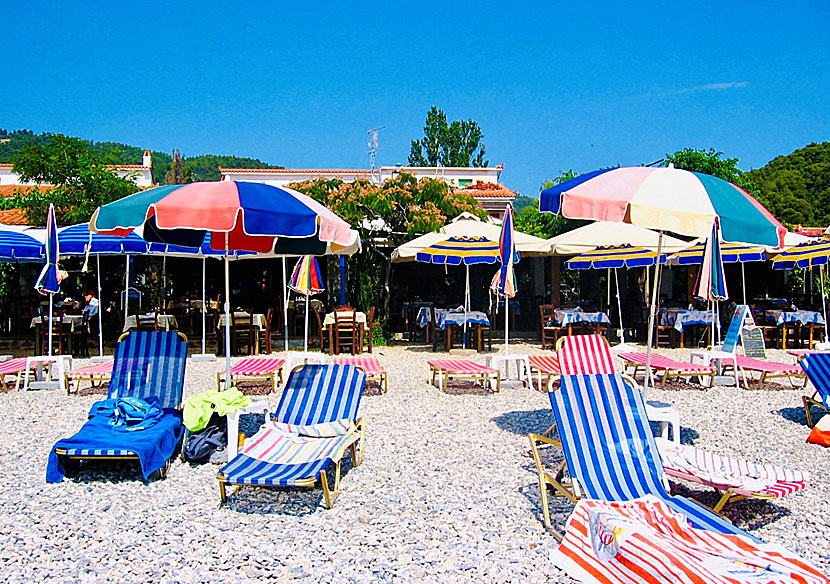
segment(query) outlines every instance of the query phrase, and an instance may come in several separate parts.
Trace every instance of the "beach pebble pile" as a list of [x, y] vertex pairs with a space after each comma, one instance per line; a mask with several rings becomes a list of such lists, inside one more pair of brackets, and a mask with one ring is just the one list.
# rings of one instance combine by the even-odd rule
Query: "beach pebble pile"
[[[389, 372], [389, 392], [367, 391], [360, 408], [368, 429], [364, 463], [354, 469], [346, 457], [340, 495], [332, 510], [323, 508], [321, 489], [244, 489], [230, 492], [230, 503], [220, 508], [215, 465], [190, 465], [177, 458], [165, 479], [142, 483], [137, 464], [123, 462], [90, 464], [59, 485], [44, 482], [47, 455], [57, 440], [79, 430], [92, 403], [102, 395], [66, 395], [54, 390], [0, 393], [0, 418], [4, 426], [0, 441], [0, 580], [10, 582], [259, 582], [520, 582], [572, 582], [549, 558], [558, 541], [543, 528], [535, 467], [529, 451], [528, 432], [542, 432], [554, 422], [547, 395], [519, 384], [504, 384], [500, 393], [486, 393], [462, 384], [446, 394], [428, 383], [426, 361], [434, 355], [422, 347], [376, 347], [375, 354]], [[650, 389], [647, 397], [671, 403], [681, 414], [683, 441], [726, 455], [782, 464], [813, 474], [808, 489], [772, 502], [741, 501], [728, 506], [725, 515], [762, 540], [783, 545], [830, 573], [830, 451], [805, 442], [808, 433], [801, 404], [802, 391], [781, 385], [756, 390], [676, 384], [668, 389]], [[187, 363], [185, 397], [214, 387], [224, 361]], [[572, 507], [566, 500], [553, 502], [554, 521], [561, 530]], [[714, 497], [705, 489], [681, 484], [681, 492], [713, 505]], [[518, 345], [512, 352], [541, 353], [537, 345]], [[769, 357], [792, 363], [792, 357], [773, 351]], [[676, 349], [671, 356], [686, 360], [689, 353]], [[279, 394], [264, 397], [276, 404]]]

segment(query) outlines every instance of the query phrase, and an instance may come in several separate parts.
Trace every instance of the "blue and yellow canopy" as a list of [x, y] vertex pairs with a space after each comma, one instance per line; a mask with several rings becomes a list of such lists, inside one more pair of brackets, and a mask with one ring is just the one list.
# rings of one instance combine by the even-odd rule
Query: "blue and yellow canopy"
[[[721, 242], [720, 247], [722, 262], [727, 263], [765, 261], [766, 258], [764, 250], [746, 244], [738, 243]], [[680, 265], [702, 264], [705, 250], [706, 242], [702, 241], [671, 256], [671, 260]]]
[[416, 261], [428, 263], [451, 265], [470, 265], [482, 263], [492, 264], [499, 261], [500, 253], [499, 243], [480, 236], [455, 236], [429, 246], [416, 254]]
[[772, 259], [773, 269], [790, 269], [795, 267], [806, 268], [828, 264], [828, 256], [830, 256], [830, 240], [822, 239], [822, 240], [806, 242], [795, 246], [784, 251], [780, 254]]
[[[602, 246], [574, 258], [565, 263], [567, 268], [579, 270], [586, 269], [609, 269], [613, 268], [653, 266], [656, 262], [657, 253], [645, 248], [625, 244], [617, 246]], [[666, 263], [666, 255], [662, 254], [660, 260], [661, 265]]]

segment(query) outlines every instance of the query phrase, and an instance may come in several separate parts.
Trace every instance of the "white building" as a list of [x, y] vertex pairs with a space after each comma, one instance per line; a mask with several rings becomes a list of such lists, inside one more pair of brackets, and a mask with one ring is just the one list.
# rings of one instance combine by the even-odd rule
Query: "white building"
[[468, 193], [475, 197], [492, 217], [501, 218], [507, 203], [512, 203], [517, 194], [497, 182], [504, 165], [492, 167], [420, 167], [396, 165], [397, 166], [383, 166], [373, 171], [366, 169], [260, 169], [220, 168], [221, 180], [257, 182], [278, 186], [286, 186], [292, 183], [321, 179], [337, 179], [347, 182], [363, 179], [379, 184], [404, 173], [412, 175], [417, 179], [429, 178], [442, 180], [455, 187], [456, 191]]
[[[108, 168], [114, 170], [117, 175], [132, 180], [137, 185], [141, 187], [149, 187], [153, 185], [152, 166], [152, 156], [150, 151], [145, 150], [142, 157], [142, 165], [108, 165]], [[0, 164], [0, 186], [7, 185], [32, 185], [36, 183], [25, 183], [20, 180], [19, 174], [13, 172], [13, 164]]]

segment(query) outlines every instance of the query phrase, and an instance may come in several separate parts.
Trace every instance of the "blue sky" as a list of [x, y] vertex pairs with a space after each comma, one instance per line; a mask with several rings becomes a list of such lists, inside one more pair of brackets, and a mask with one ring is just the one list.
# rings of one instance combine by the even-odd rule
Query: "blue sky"
[[459, 3], [317, 3], [310, 9], [299, 3], [118, 3], [0, 2], [9, 20], [4, 30], [4, 85], [0, 99], [0, 127], [64, 133], [170, 152], [176, 146], [184, 156], [208, 153], [250, 156], [289, 167], [367, 168], [366, 130], [383, 124], [378, 164], [406, 163], [410, 141], [421, 136], [425, 113], [433, 104], [445, 110], [450, 119], [474, 118], [482, 126], [490, 165], [505, 163], [502, 182], [524, 194], [537, 195], [541, 183], [565, 168], [583, 172], [604, 166], [646, 164], [684, 147], [715, 148], [737, 159], [745, 171], [812, 142], [830, 140], [830, 2], [697, 2], [692, 6], [650, 3]]

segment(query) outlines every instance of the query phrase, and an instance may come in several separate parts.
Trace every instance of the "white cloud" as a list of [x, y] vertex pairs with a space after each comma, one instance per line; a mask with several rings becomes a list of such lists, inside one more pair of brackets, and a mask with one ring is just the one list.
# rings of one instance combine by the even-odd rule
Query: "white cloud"
[[703, 91], [721, 91], [729, 89], [740, 88], [746, 87], [750, 84], [746, 81], [734, 81], [730, 82], [711, 83], [677, 90], [669, 93], [671, 94], [682, 94], [693, 93]]

